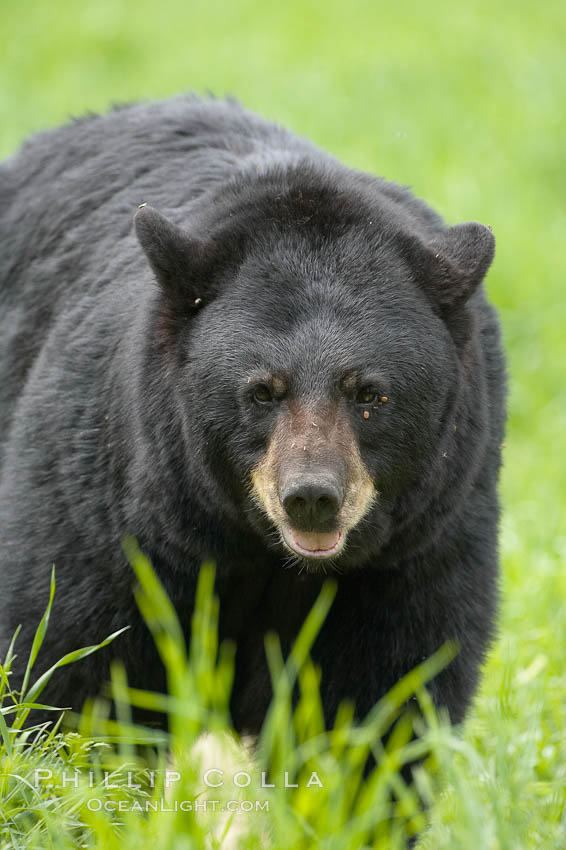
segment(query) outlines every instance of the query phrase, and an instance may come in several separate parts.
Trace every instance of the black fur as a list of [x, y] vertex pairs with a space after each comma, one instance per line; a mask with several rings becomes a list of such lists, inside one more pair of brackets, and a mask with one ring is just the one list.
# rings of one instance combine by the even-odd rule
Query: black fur
[[[274, 628], [288, 648], [322, 584], [323, 574], [294, 566], [249, 495], [249, 475], [264, 453], [278, 414], [252, 404], [246, 378], [255, 369], [283, 370], [291, 379], [291, 400], [339, 405], [348, 419], [380, 498], [354, 532], [337, 566], [338, 594], [313, 652], [322, 670], [322, 698], [329, 722], [342, 698], [352, 698], [360, 717], [403, 675], [448, 639], [457, 639], [461, 653], [430, 686], [435, 701], [460, 722], [470, 702], [493, 630], [497, 598], [497, 482], [504, 422], [504, 372], [497, 319], [480, 285], [493, 256], [493, 236], [477, 223], [448, 228], [429, 207], [395, 184], [348, 169], [310, 143], [230, 102], [181, 96], [169, 101], [136, 105], [37, 135], [0, 167], [0, 589], [0, 649], [5, 648], [18, 623], [24, 624], [17, 646], [23, 660], [48, 597], [51, 564], [56, 564], [57, 588], [52, 620], [38, 663], [44, 669], [65, 652], [97, 641], [125, 624], [132, 628], [109, 648], [58, 672], [44, 698], [76, 708], [105, 681], [114, 654], [125, 660], [131, 685], [165, 689], [163, 671], [132, 597], [133, 574], [122, 553], [121, 539], [133, 534], [151, 559], [185, 624], [189, 625], [198, 567], [206, 557], [216, 560], [222, 635], [237, 639], [237, 669], [231, 709], [237, 729], [257, 732], [271, 697], [262, 636]], [[338, 373], [376, 374], [388, 402], [367, 419], [335, 389]]]

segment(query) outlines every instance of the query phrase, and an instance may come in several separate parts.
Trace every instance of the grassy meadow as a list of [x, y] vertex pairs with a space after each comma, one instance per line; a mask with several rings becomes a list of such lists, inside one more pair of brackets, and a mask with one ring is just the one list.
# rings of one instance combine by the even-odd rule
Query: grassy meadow
[[[431, 827], [417, 846], [423, 850], [552, 850], [566, 847], [566, 292], [566, 8], [562, 0], [495, 4], [487, 0], [378, 3], [311, 0], [272, 3], [255, 0], [102, 0], [0, 1], [0, 156], [9, 156], [30, 133], [111, 104], [193, 90], [236, 95], [249, 107], [292, 127], [350, 164], [411, 186], [452, 223], [474, 219], [493, 226], [498, 250], [486, 284], [503, 322], [509, 369], [509, 419], [502, 484], [502, 604], [499, 639], [493, 648], [473, 710], [459, 738], [429, 713], [417, 678], [403, 686], [418, 691], [429, 718], [428, 739], [438, 771], [420, 775], [421, 793], [431, 796]], [[116, 802], [133, 796], [129, 787], [103, 788], [105, 758], [137, 759], [122, 674], [118, 670], [113, 684], [119, 723], [112, 725], [94, 708], [75, 732], [27, 749], [27, 735], [17, 730], [27, 708], [12, 712], [6, 677], [0, 681], [0, 848], [161, 848], [233, 847], [235, 829], [241, 829], [240, 847], [357, 848], [367, 844], [373, 816], [373, 847], [396, 848], [403, 823], [420, 825], [412, 794], [400, 786], [398, 755], [384, 755], [381, 773], [365, 786], [359, 778], [359, 760], [368, 742], [342, 716], [341, 727], [324, 736], [317, 709], [316, 672], [308, 663], [309, 629], [289, 669], [283, 668], [274, 643], [268, 650], [278, 696], [258, 756], [292, 763], [295, 777], [315, 765], [335, 780], [323, 793], [279, 786], [270, 792], [270, 812], [240, 814], [211, 835], [208, 822], [190, 812], [120, 812]], [[198, 794], [196, 770], [188, 755], [201, 728], [227, 729], [226, 699], [230, 678], [230, 652], [214, 657], [214, 602], [203, 581], [202, 614], [195, 627], [199, 636], [187, 662], [176, 638], [175, 621], [142, 562], [138, 564], [146, 601], [172, 675], [172, 738], [156, 748], [159, 776], [163, 776], [165, 748], [183, 765], [182, 778], [166, 798]], [[34, 769], [58, 771], [95, 764], [95, 790], [83, 778], [57, 791], [32, 783]], [[299, 674], [304, 695], [291, 724], [287, 690]], [[86, 805], [95, 792], [115, 802], [99, 812]], [[390, 823], [386, 791], [392, 787], [401, 797]], [[391, 706], [378, 710], [371, 729], [387, 723]], [[330, 597], [324, 597], [308, 628], [313, 629]], [[400, 752], [410, 753], [400, 731]], [[148, 799], [159, 790], [143, 787]]]

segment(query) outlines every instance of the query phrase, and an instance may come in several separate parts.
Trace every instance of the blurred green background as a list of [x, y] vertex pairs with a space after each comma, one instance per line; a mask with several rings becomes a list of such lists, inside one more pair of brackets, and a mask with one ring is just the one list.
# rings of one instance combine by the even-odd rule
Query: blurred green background
[[[497, 238], [497, 257], [488, 279], [488, 290], [501, 313], [509, 356], [510, 414], [503, 481], [502, 549], [504, 572], [501, 630], [467, 734], [487, 756], [513, 759], [513, 748], [536, 742], [516, 786], [543, 805], [563, 806], [566, 764], [566, 580], [565, 475], [566, 439], [566, 297], [566, 7], [563, 0], [496, 4], [491, 0], [372, 3], [355, 0], [291, 0], [285, 4], [242, 0], [231, 3], [214, 0], [101, 0], [95, 3], [66, 0], [0, 2], [0, 154], [9, 155], [27, 134], [92, 110], [103, 110], [113, 103], [190, 91], [234, 94], [250, 107], [303, 133], [350, 165], [408, 184], [453, 223], [473, 218], [491, 225]], [[561, 782], [558, 795], [541, 802], [537, 781]], [[495, 716], [506, 721], [510, 731], [503, 742], [494, 734]]]

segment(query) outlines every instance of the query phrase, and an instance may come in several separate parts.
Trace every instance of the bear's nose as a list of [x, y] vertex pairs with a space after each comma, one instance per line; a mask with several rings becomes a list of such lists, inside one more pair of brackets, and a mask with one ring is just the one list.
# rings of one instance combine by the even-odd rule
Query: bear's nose
[[286, 512], [295, 528], [307, 531], [322, 531], [332, 525], [342, 504], [343, 498], [343, 489], [334, 476], [327, 475], [323, 476], [294, 476], [286, 482], [281, 492], [281, 501]]

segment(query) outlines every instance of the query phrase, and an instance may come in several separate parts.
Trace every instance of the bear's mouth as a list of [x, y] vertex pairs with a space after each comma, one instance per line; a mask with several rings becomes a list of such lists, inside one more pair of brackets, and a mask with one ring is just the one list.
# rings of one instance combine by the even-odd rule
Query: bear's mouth
[[345, 535], [342, 530], [322, 533], [298, 531], [289, 526], [282, 526], [281, 531], [282, 539], [287, 548], [304, 559], [326, 559], [335, 557], [343, 548], [345, 541]]

